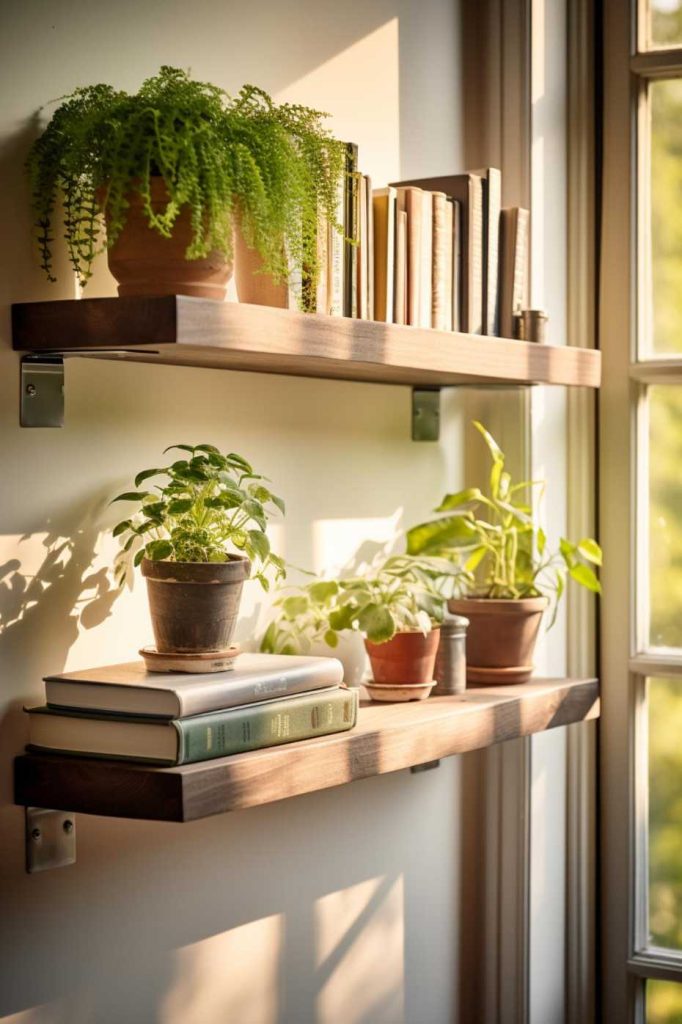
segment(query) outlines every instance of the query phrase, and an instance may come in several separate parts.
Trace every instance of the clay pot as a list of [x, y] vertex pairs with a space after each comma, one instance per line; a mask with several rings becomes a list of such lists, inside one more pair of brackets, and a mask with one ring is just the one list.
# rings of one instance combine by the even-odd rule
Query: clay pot
[[440, 638], [440, 628], [435, 628], [425, 635], [420, 632], [399, 632], [391, 640], [381, 644], [375, 644], [366, 639], [365, 646], [371, 662], [373, 681], [378, 684], [415, 685], [432, 684], [434, 679], [434, 666]]
[[[189, 206], [183, 207], [176, 221], [170, 238], [165, 238], [148, 225], [141, 196], [134, 191], [128, 197], [129, 205], [126, 221], [116, 242], [108, 251], [108, 264], [110, 271], [118, 283], [118, 295], [123, 296], [139, 296], [186, 295], [223, 301], [228, 283], [232, 275], [232, 265], [221, 253], [213, 252], [203, 259], [187, 260], [185, 254], [192, 237]], [[160, 213], [165, 207], [168, 198], [164, 179], [159, 176], [150, 180], [152, 209]]]
[[142, 574], [146, 578], [153, 629], [157, 651], [164, 653], [202, 653], [214, 651], [224, 651], [229, 648], [236, 624], [243, 583], [250, 576], [251, 563], [244, 556], [231, 556], [226, 563], [198, 563], [143, 560], [141, 564]]
[[247, 245], [244, 239], [237, 216], [235, 220], [234, 242], [235, 270], [235, 281], [238, 299], [240, 303], [254, 304], [279, 308], [289, 308], [289, 287], [286, 281], [277, 283], [271, 275], [262, 272], [263, 262], [258, 252]]
[[473, 684], [524, 683], [531, 678], [533, 667], [533, 654], [542, 616], [548, 605], [548, 600], [542, 597], [521, 599], [496, 599], [476, 598], [456, 599], [448, 602], [448, 608], [454, 614], [466, 616], [469, 620], [466, 645], [467, 671], [467, 682]]

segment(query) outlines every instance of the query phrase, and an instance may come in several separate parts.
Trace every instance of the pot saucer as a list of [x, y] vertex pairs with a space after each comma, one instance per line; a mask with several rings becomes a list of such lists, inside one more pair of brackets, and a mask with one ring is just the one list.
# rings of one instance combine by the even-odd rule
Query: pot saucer
[[389, 684], [366, 681], [364, 685], [371, 699], [378, 702], [402, 702], [427, 699], [436, 681], [425, 684]]
[[530, 680], [534, 666], [518, 666], [499, 668], [478, 667], [467, 664], [467, 684], [498, 685], [526, 683]]
[[225, 650], [195, 654], [189, 653], [170, 653], [158, 652], [154, 646], [143, 647], [139, 652], [145, 663], [148, 672], [165, 672], [172, 671], [193, 674], [201, 674], [223, 672], [233, 669], [235, 660], [240, 651], [239, 645], [234, 644]]

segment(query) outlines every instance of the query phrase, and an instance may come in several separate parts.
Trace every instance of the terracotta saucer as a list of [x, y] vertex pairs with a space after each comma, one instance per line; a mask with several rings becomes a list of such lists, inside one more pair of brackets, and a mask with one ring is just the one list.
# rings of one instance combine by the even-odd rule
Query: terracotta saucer
[[533, 666], [521, 666], [498, 668], [477, 667], [467, 664], [467, 683], [482, 685], [498, 685], [526, 683], [530, 680], [533, 670]]
[[380, 702], [402, 702], [427, 699], [436, 681], [426, 684], [382, 684], [367, 680], [364, 684], [371, 699]]
[[151, 672], [164, 672], [173, 671], [194, 674], [199, 674], [223, 672], [233, 669], [235, 660], [240, 651], [239, 645], [235, 644], [225, 650], [198, 654], [184, 653], [168, 653], [158, 652], [154, 646], [143, 647], [139, 652], [145, 662], [147, 670]]

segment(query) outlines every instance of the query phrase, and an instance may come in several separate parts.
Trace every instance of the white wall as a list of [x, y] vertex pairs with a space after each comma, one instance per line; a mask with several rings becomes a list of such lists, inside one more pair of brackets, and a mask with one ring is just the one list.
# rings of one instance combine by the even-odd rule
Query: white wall
[[[36, 129], [36, 108], [79, 85], [103, 81], [132, 90], [163, 62], [192, 68], [194, 75], [235, 90], [245, 81], [333, 112], [335, 132], [359, 142], [363, 167], [379, 185], [394, 177], [443, 172], [460, 165], [457, 5], [449, 0], [346, 2], [230, 2], [1, 0], [0, 77], [0, 412], [2, 475], [0, 497], [0, 1020], [5, 1024], [215, 1024], [401, 1022], [436, 1024], [453, 1019], [457, 965], [458, 762], [451, 760], [435, 772], [414, 776], [406, 773], [185, 826], [78, 817], [78, 864], [31, 878], [23, 874], [23, 819], [11, 796], [11, 760], [25, 742], [21, 704], [40, 700], [43, 673], [130, 658], [150, 637], [143, 587], [117, 596], [106, 574], [115, 547], [105, 534], [113, 518], [105, 503], [140, 467], [155, 464], [163, 447], [177, 441], [208, 441], [242, 452], [271, 477], [288, 504], [287, 524], [273, 534], [278, 547], [293, 562], [318, 570], [344, 563], [368, 540], [389, 543], [457, 481], [457, 417], [438, 446], [410, 443], [408, 389], [197, 370], [72, 360], [67, 365], [66, 424], [62, 430], [21, 430], [18, 425], [18, 358], [10, 352], [9, 303], [74, 295], [64, 263], [57, 287], [42, 280], [29, 245], [27, 195], [21, 164]], [[239, 639], [248, 640], [263, 617], [263, 596], [251, 587]], [[112, 283], [103, 270], [90, 294], [112, 294]]]

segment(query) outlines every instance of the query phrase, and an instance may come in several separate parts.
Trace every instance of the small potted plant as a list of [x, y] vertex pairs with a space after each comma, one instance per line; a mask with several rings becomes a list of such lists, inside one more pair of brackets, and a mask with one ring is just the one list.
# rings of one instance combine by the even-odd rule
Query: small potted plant
[[110, 270], [119, 283], [119, 295], [182, 294], [222, 299], [231, 274], [235, 227], [244, 251], [257, 253], [262, 273], [283, 282], [290, 272], [316, 282], [319, 266], [316, 231], [320, 217], [335, 225], [337, 185], [344, 171], [344, 147], [326, 131], [321, 113], [299, 105], [276, 105], [264, 91], [248, 85], [234, 98], [210, 83], [194, 81], [181, 69], [164, 66], [133, 95], [102, 84], [79, 88], [63, 99], [41, 136], [32, 144], [27, 163], [31, 183], [33, 214], [42, 267], [52, 281], [52, 248], [56, 201], [63, 198], [64, 235], [71, 264], [82, 287], [88, 282], [96, 254], [108, 248]]
[[486, 683], [526, 682], [531, 676], [533, 652], [543, 614], [552, 606], [549, 627], [555, 622], [557, 607], [569, 579], [597, 594], [601, 588], [593, 567], [601, 565], [601, 550], [595, 540], [586, 537], [576, 544], [561, 538], [558, 551], [549, 551], [545, 532], [533, 522], [530, 494], [539, 481], [514, 483], [504, 467], [505, 457], [498, 444], [479, 422], [473, 423], [486, 443], [492, 462], [487, 494], [474, 487], [446, 496], [435, 511], [443, 515], [408, 531], [408, 551], [415, 555], [465, 556], [464, 568], [469, 574], [468, 595], [448, 602], [452, 612], [466, 616], [470, 622], [467, 635], [467, 680]]
[[363, 633], [372, 671], [372, 681], [366, 685], [373, 699], [391, 701], [427, 698], [434, 684], [434, 668], [440, 637], [440, 628], [448, 597], [452, 595], [458, 574], [452, 562], [441, 559], [400, 554], [389, 557], [375, 568], [362, 575], [340, 581], [335, 608], [329, 613], [329, 626], [335, 631], [354, 629]]
[[[128, 554], [134, 552], [133, 565], [140, 566], [146, 579], [157, 652], [168, 654], [199, 654], [228, 650], [236, 622], [243, 583], [252, 573], [264, 589], [269, 589], [268, 571], [272, 570], [276, 579], [285, 578], [285, 562], [271, 551], [266, 529], [269, 518], [278, 511], [284, 513], [284, 502], [270, 491], [264, 480], [243, 457], [235, 453], [223, 454], [211, 444], [170, 446], [185, 455], [168, 466], [143, 470], [135, 476], [135, 490], [120, 494], [113, 500], [136, 503], [137, 511], [114, 527], [113, 534], [121, 538], [122, 548], [117, 567], [120, 583], [128, 572]], [[156, 477], [163, 478], [151, 491], [140, 487]]]
[[340, 587], [336, 580], [316, 580], [300, 587], [287, 588], [288, 592], [280, 595], [275, 601], [276, 616], [270, 622], [263, 637], [260, 649], [264, 653], [297, 654], [308, 654], [318, 645], [325, 644], [330, 648], [337, 648], [339, 641], [338, 633], [329, 625], [329, 617], [335, 608]]

